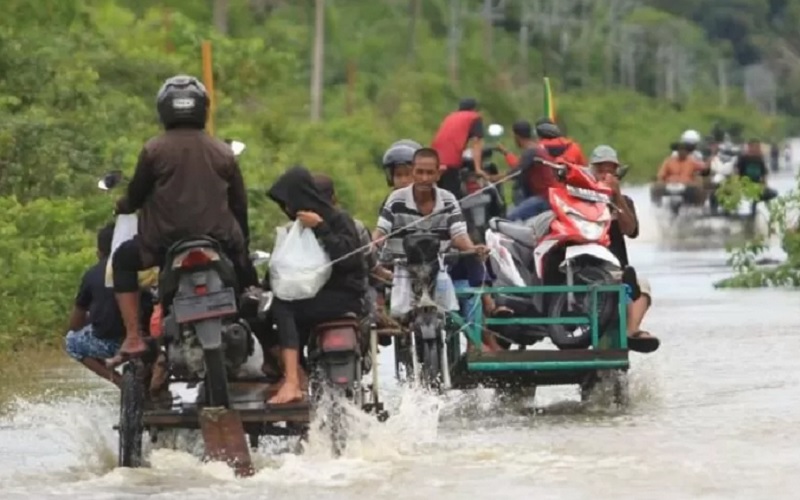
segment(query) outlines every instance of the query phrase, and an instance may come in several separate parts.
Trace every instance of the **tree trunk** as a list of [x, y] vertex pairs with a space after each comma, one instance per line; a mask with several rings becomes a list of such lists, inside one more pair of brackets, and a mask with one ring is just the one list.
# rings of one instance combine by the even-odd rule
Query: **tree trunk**
[[228, 34], [228, 18], [229, 0], [213, 0], [213, 24], [216, 29], [223, 34]]
[[416, 58], [416, 50], [417, 28], [418, 21], [421, 16], [421, 0], [409, 0], [409, 32], [408, 39], [409, 43], [408, 54], [409, 61], [414, 61]]
[[321, 121], [324, 65], [325, 23], [325, 0], [315, 0], [315, 25], [312, 69], [310, 94], [311, 100], [311, 122], [317, 122]]

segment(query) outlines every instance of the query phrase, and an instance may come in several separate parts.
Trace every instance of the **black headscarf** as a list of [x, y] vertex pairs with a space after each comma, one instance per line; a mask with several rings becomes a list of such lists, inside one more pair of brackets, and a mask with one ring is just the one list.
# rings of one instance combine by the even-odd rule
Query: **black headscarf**
[[331, 203], [320, 193], [309, 170], [302, 166], [297, 165], [290, 168], [279, 177], [268, 191], [267, 195], [280, 206], [283, 211], [294, 221], [297, 211], [312, 211], [318, 214], [325, 220], [329, 219], [335, 210]]

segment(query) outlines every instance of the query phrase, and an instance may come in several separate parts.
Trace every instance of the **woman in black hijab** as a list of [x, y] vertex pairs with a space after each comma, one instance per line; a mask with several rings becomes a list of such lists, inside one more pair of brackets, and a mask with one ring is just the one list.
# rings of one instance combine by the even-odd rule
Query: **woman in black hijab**
[[307, 343], [310, 331], [317, 324], [342, 317], [347, 313], [363, 314], [367, 270], [360, 247], [360, 239], [353, 219], [345, 212], [333, 207], [319, 191], [310, 172], [302, 166], [294, 166], [280, 176], [266, 194], [277, 203], [290, 219], [300, 221], [304, 227], [311, 229], [333, 263], [330, 277], [317, 295], [309, 299], [294, 301], [274, 300], [272, 311], [279, 335], [284, 372], [283, 382], [277, 394], [267, 402], [274, 404], [286, 403], [303, 399], [303, 393], [300, 382], [299, 356], [302, 349]]

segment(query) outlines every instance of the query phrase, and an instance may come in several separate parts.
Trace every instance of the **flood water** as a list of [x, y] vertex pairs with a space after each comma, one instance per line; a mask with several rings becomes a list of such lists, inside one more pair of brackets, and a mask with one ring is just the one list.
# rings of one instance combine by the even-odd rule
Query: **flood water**
[[[799, 294], [781, 290], [715, 291], [711, 284], [729, 274], [723, 242], [714, 228], [702, 229], [683, 243], [664, 236], [643, 187], [630, 190], [640, 212], [642, 235], [631, 244], [632, 262], [652, 283], [654, 304], [643, 326], [661, 337], [662, 349], [649, 356], [632, 354], [631, 405], [626, 411], [581, 406], [576, 388], [542, 388], [533, 399], [500, 404], [491, 391], [453, 393], [443, 397], [393, 387], [391, 352], [383, 353], [381, 372], [392, 417], [383, 424], [364, 419], [361, 437], [351, 442], [345, 458], [332, 459], [322, 438], [312, 434], [305, 454], [291, 454], [283, 441], [269, 442], [257, 458], [259, 472], [250, 479], [236, 479], [223, 464], [201, 464], [192, 453], [161, 448], [150, 453], [151, 467], [135, 470], [115, 469], [117, 396], [108, 384], [93, 378], [59, 354], [16, 357], [0, 373], [0, 486], [3, 499], [32, 498], [132, 499], [136, 498], [405, 499], [521, 498], [568, 499], [795, 498], [800, 485], [797, 465], [800, 461], [800, 362]], [[783, 191], [791, 187], [792, 179], [785, 177], [771, 181]]]

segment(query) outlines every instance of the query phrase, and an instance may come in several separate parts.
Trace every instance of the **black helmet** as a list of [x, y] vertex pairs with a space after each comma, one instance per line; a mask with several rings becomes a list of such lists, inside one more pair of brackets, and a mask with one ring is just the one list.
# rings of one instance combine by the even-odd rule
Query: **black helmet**
[[413, 157], [416, 151], [422, 147], [420, 144], [412, 140], [405, 139], [393, 143], [385, 152], [382, 159], [382, 164], [389, 186], [393, 186], [393, 170], [396, 165], [409, 165], [413, 163]]
[[543, 139], [545, 138], [550, 139], [561, 137], [561, 132], [559, 128], [553, 121], [548, 118], [542, 118], [536, 122], [535, 129], [536, 134], [538, 138]]
[[167, 79], [159, 90], [157, 97], [157, 109], [161, 123], [167, 129], [183, 127], [204, 129], [209, 106], [209, 98], [205, 86], [195, 77], [184, 75], [179, 75]]

